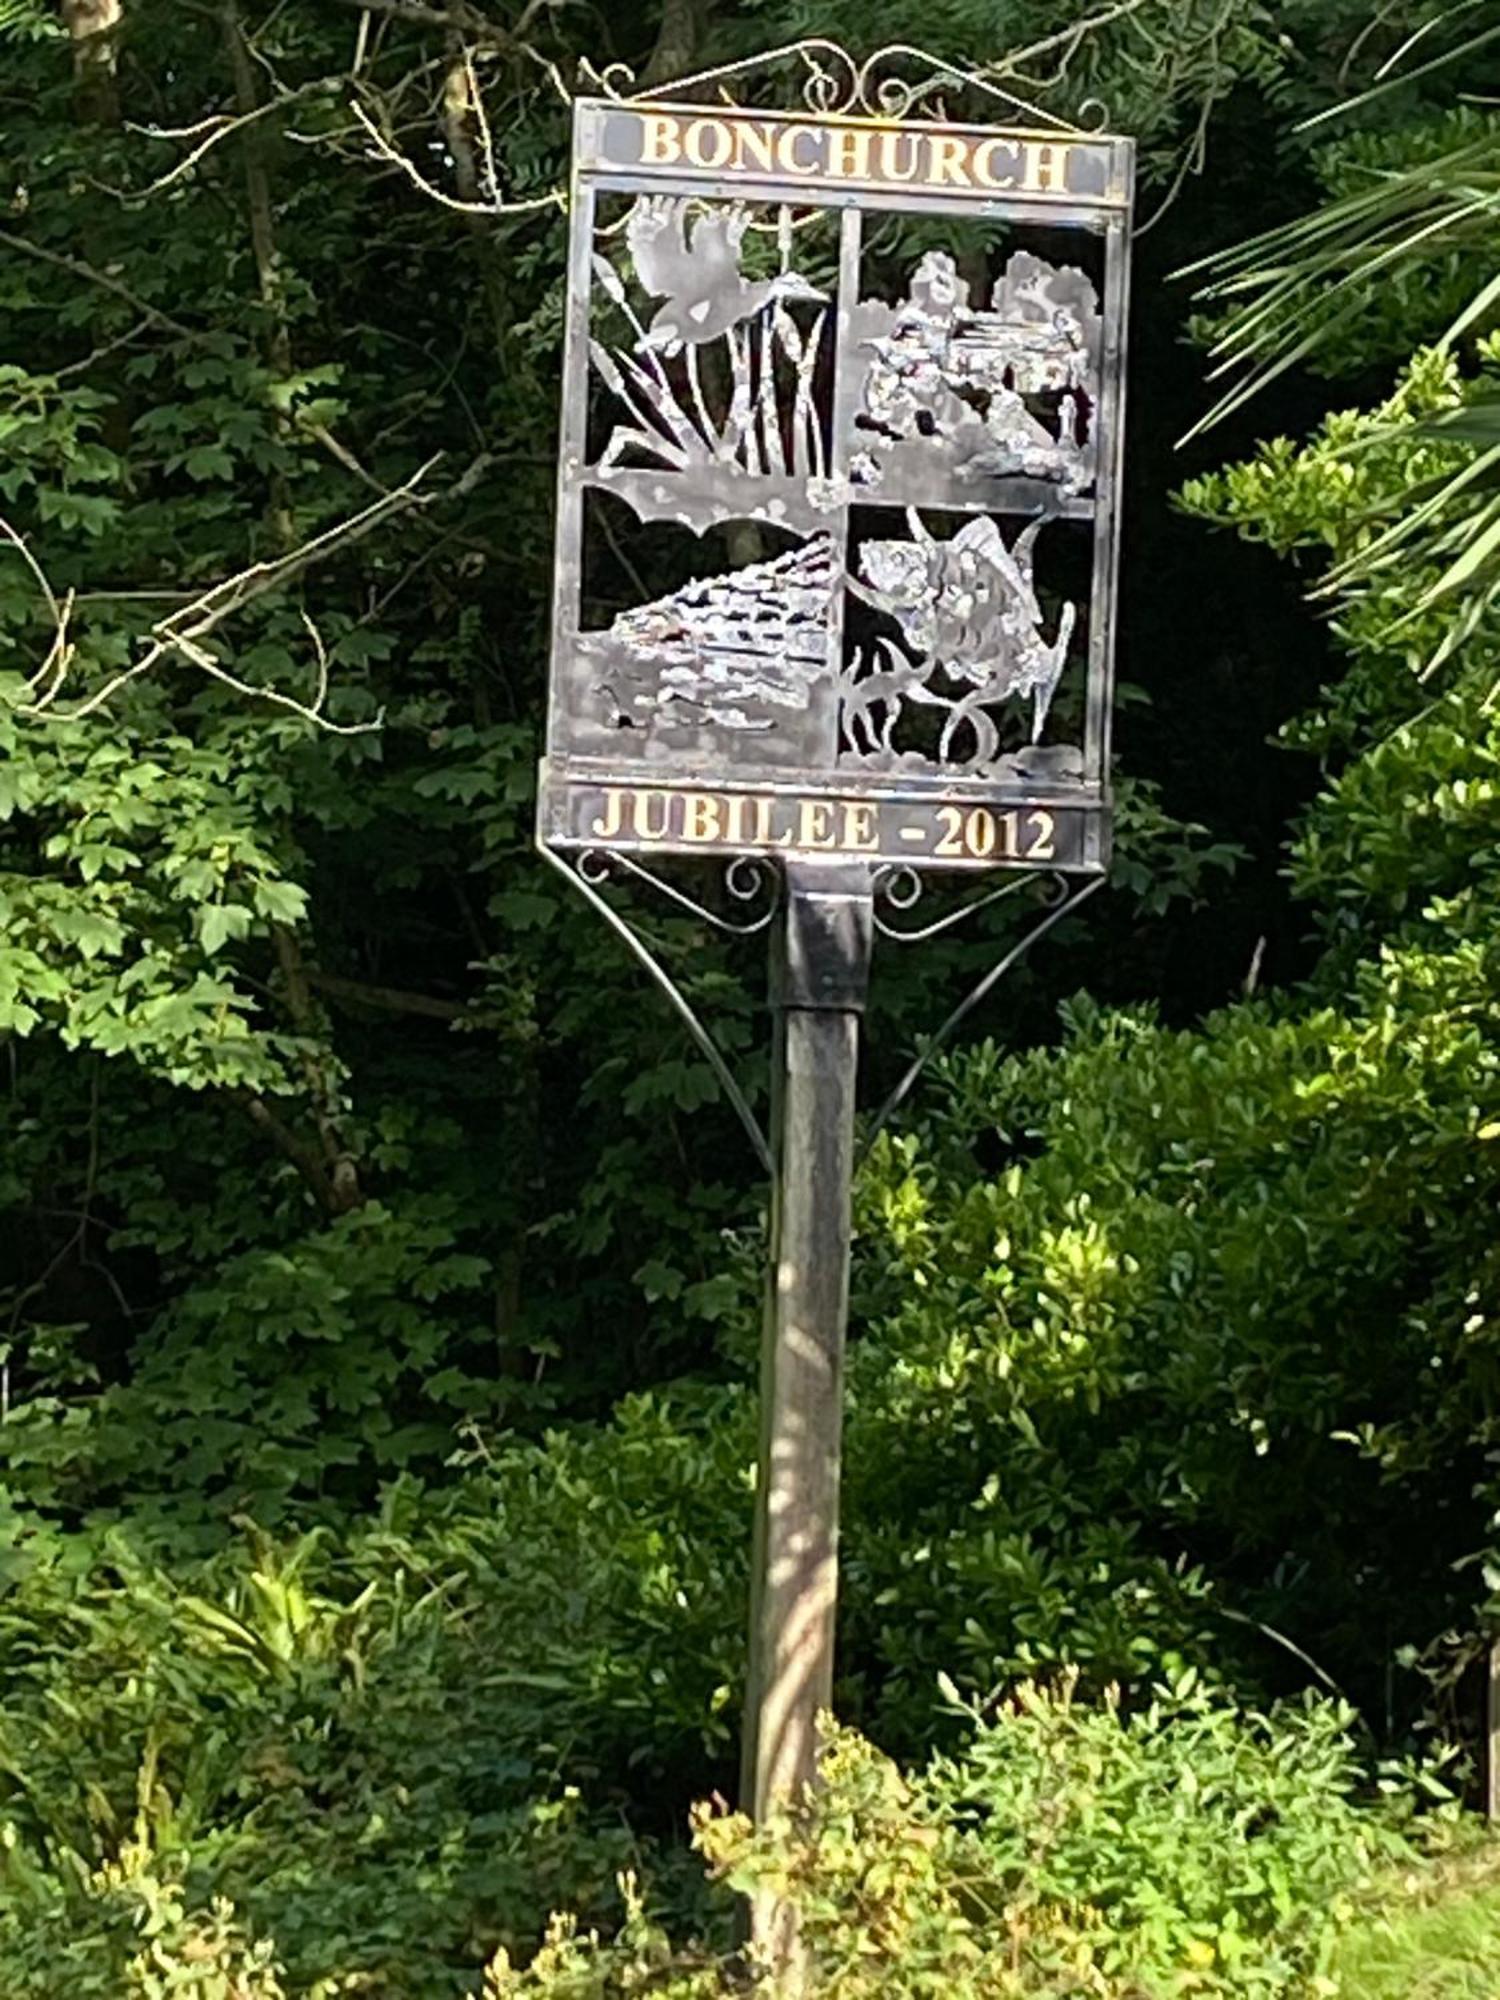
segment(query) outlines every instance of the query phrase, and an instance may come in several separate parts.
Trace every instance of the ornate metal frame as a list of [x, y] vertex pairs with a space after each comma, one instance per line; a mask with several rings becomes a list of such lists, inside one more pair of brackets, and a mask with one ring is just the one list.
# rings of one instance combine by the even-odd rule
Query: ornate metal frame
[[[806, 109], [820, 115], [904, 119], [948, 89], [981, 94], [1020, 114], [1061, 131], [1088, 132], [1108, 129], [1108, 109], [1100, 99], [1085, 99], [1079, 108], [1081, 122], [1069, 121], [1009, 89], [986, 71], [964, 68], [913, 44], [889, 43], [862, 60], [831, 38], [807, 37], [741, 60], [698, 71], [646, 91], [629, 65], [617, 63], [598, 69], [585, 60], [579, 70], [585, 86], [621, 103], [672, 99], [698, 89], [713, 89], [726, 103], [739, 104], [730, 87], [744, 78], [765, 74], [799, 60], [804, 68], [802, 95]], [[916, 63], [928, 71], [916, 81], [888, 72], [897, 63]]]
[[[585, 850], [565, 856], [542, 845], [542, 856], [610, 926], [670, 1003], [712, 1069], [763, 1170], [772, 1178], [776, 1168], [771, 1142], [711, 1032], [644, 933], [603, 894], [604, 886], [616, 872], [647, 885], [652, 891], [725, 935], [747, 937], [767, 932], [782, 908], [784, 883], [780, 872], [752, 857], [736, 857], [724, 866], [726, 894], [744, 904], [764, 900], [764, 907], [746, 921], [728, 919], [636, 862], [631, 856], [612, 851]], [[868, 1122], [860, 1154], [862, 1160], [926, 1071], [960, 1026], [1031, 949], [1102, 887], [1104, 878], [1095, 875], [1074, 888], [1062, 873], [1040, 878], [1018, 873], [924, 926], [907, 928], [889, 923], [880, 909], [910, 910], [926, 891], [917, 871], [889, 867], [871, 872], [875, 932], [895, 944], [922, 944], [1026, 888], [1040, 889], [1045, 908], [1039, 918], [992, 966], [930, 1036]]]
[[[1006, 202], [976, 202], [966, 211], [979, 219], [1003, 215], [1092, 230], [1104, 239], [1102, 317], [1087, 334], [1087, 307], [1077, 289], [1064, 295], [1048, 289], [1058, 273], [1031, 257], [1027, 278], [1033, 330], [1068, 313], [1082, 376], [1064, 375], [1063, 388], [1084, 382], [1091, 460], [1092, 499], [1072, 497], [1082, 491], [1051, 463], [1039, 474], [1031, 463], [1048, 453], [1037, 443], [1038, 425], [1019, 413], [1009, 433], [981, 401], [985, 424], [997, 440], [989, 477], [994, 496], [968, 501], [930, 487], [920, 504], [961, 517], [968, 525], [946, 540], [932, 538], [912, 505], [911, 541], [865, 543], [875, 553], [859, 575], [851, 553], [839, 590], [895, 622], [908, 658], [922, 649], [940, 657], [933, 633], [941, 623], [943, 600], [937, 595], [908, 615], [901, 568], [909, 571], [926, 544], [928, 568], [967, 566], [965, 576], [996, 593], [1012, 653], [1011, 688], [1035, 692], [1039, 735], [1071, 630], [1071, 613], [1055, 641], [1046, 641], [1038, 612], [1033, 633], [1013, 606], [1030, 592], [1033, 529], [1025, 526], [1009, 540], [995, 531], [993, 515], [1032, 506], [1041, 519], [1092, 518], [1097, 522], [1088, 645], [1083, 768], [1102, 812], [1094, 830], [1057, 845], [1015, 843], [1003, 849], [1003, 879], [926, 922], [902, 923], [924, 893], [923, 873], [904, 858], [901, 843], [917, 837], [898, 819], [888, 826], [882, 816], [879, 842], [859, 842], [878, 851], [855, 854], [846, 851], [823, 858], [848, 863], [865, 862], [874, 932], [894, 945], [927, 943], [990, 907], [1013, 897], [1031, 882], [1042, 889], [1046, 907], [939, 1025], [872, 1116], [864, 1133], [867, 1152], [940, 1050], [1022, 957], [1102, 886], [1107, 859], [1110, 651], [1115, 610], [1120, 397], [1123, 379], [1127, 247], [1130, 239], [1129, 144], [1105, 137], [1106, 109], [1095, 99], [1078, 107], [1078, 123], [1056, 114], [1008, 87], [1006, 76], [1019, 76], [1015, 66], [1003, 70], [964, 69], [914, 44], [892, 43], [864, 59], [834, 41], [812, 36], [744, 60], [695, 72], [644, 91], [625, 65], [581, 68], [585, 88], [595, 95], [580, 103], [569, 267], [568, 380], [559, 493], [560, 579], [581, 590], [583, 472], [611, 474], [639, 519], [680, 521], [701, 534], [707, 525], [747, 517], [749, 504], [725, 487], [746, 432], [746, 407], [739, 408], [740, 432], [731, 435], [732, 410], [721, 431], [706, 407], [699, 369], [699, 344], [728, 298], [726, 364], [747, 404], [764, 399], [773, 368], [789, 365], [797, 378], [798, 405], [790, 412], [790, 430], [774, 441], [768, 427], [762, 444], [746, 445], [745, 470], [767, 469], [780, 452], [783, 472], [805, 475], [813, 513], [801, 501], [804, 560], [787, 558], [735, 571], [757, 604], [794, 603], [812, 588], [812, 571], [824, 559], [817, 549], [819, 510], [836, 510], [841, 480], [847, 520], [851, 457], [840, 432], [850, 433], [856, 408], [846, 365], [841, 369], [824, 442], [816, 420], [802, 409], [815, 349], [832, 308], [812, 302], [824, 297], [790, 268], [792, 233], [798, 227], [788, 194], [774, 192], [775, 175], [738, 188], [722, 175], [608, 165], [610, 119], [642, 122], [665, 133], [675, 118], [705, 127], [720, 114], [741, 117], [753, 108], [758, 119], [789, 115], [784, 102], [763, 107], [751, 86], [758, 80], [800, 71], [801, 99], [809, 119], [832, 131], [835, 121], [868, 121], [867, 130], [889, 130], [897, 122], [914, 118], [967, 137], [967, 144], [1022, 142], [1044, 149], [1053, 140], [1063, 155], [1076, 143], [1112, 161], [1103, 197], [1052, 188], [1045, 203], [1035, 195]], [[658, 767], [654, 776], [610, 756], [607, 738], [578, 739], [552, 732], [553, 750], [580, 768], [593, 789], [575, 782], [569, 789], [543, 767], [538, 842], [546, 859], [609, 925], [658, 986], [716, 1076], [762, 1167], [774, 1177], [773, 1146], [708, 1027], [668, 969], [647, 932], [606, 893], [610, 883], [640, 884], [665, 903], [731, 937], [749, 937], [770, 929], [780, 912], [787, 887], [777, 857], [804, 862], [810, 849], [834, 844], [807, 833], [823, 825], [798, 795], [795, 751], [785, 773], [758, 764], [719, 773], [715, 797], [698, 796], [697, 812], [674, 829], [664, 809], [658, 826], [621, 827], [626, 786], [651, 784], [660, 800], [688, 782], [680, 769]], [[582, 644], [592, 643], [606, 663], [594, 671], [606, 681], [614, 671], [604, 642], [660, 650], [662, 631], [698, 617], [700, 636], [705, 620], [731, 627], [727, 642], [721, 635], [719, 659], [728, 648], [730, 667], [717, 667], [720, 716], [740, 714], [755, 698], [759, 668], [732, 650], [746, 613], [712, 591], [721, 585], [711, 581], [635, 609], [625, 638], [614, 642], [614, 628], [608, 634], [580, 633], [576, 615], [561, 616], [554, 655], [554, 688], [562, 665]], [[860, 287], [860, 197], [825, 191], [819, 213], [837, 217], [838, 320], [828, 324], [829, 359], [910, 339], [930, 349], [934, 327], [947, 340], [950, 317], [923, 317], [915, 282], [942, 285], [954, 275], [953, 260], [929, 257], [914, 278], [908, 303], [914, 331], [903, 337], [899, 310], [851, 331], [849, 316], [866, 311]], [[871, 653], [850, 686], [863, 691], [861, 742], [840, 708], [841, 756], [850, 757], [850, 744], [873, 767], [868, 774], [850, 770], [839, 799], [847, 815], [886, 813], [895, 758], [890, 712], [866, 713], [877, 682], [899, 683], [899, 652], [882, 675], [881, 654]], [[656, 872], [646, 859], [653, 849], [660, 855], [730, 853], [723, 884], [738, 913], [722, 913]], [[780, 237], [782, 278], [753, 279], [740, 267], [739, 243], [747, 227], [758, 227]], [[592, 445], [583, 384], [602, 381], [615, 398], [617, 434], [626, 438], [616, 461], [614, 435], [603, 453]], [[949, 102], [971, 94], [1026, 121], [1027, 132], [1008, 130], [986, 138], [989, 129], [954, 124]], [[887, 188], [883, 205], [914, 218], [957, 213], [963, 205], [944, 200], [939, 191]], [[935, 779], [916, 774], [898, 795], [895, 804], [917, 825], [944, 795]], [[630, 331], [610, 355], [595, 334], [594, 297], [601, 290]], [[1009, 324], [996, 307], [969, 309], [964, 336], [982, 360], [983, 343]], [[647, 726], [654, 727], [652, 705], [680, 697], [685, 681], [689, 699], [704, 709], [704, 677], [693, 683], [684, 667], [673, 667], [671, 691], [646, 700]], [[649, 306], [638, 313], [617, 264], [622, 233], [637, 279], [637, 294], [666, 300], [648, 329]], [[742, 832], [744, 813], [753, 807], [766, 813], [759, 842], [716, 839], [725, 822]], [[597, 208], [601, 190], [616, 190], [635, 204], [618, 222], [603, 224]], [[764, 658], [797, 659], [800, 636], [790, 626], [779, 627]], [[1068, 423], [1080, 451], [1082, 430], [1076, 413], [1055, 426], [1053, 460], [1061, 460], [1069, 447]], [[782, 203], [778, 222], [753, 225], [743, 212], [743, 200]], [[995, 867], [993, 832], [982, 851], [958, 856], [958, 866]], [[683, 275], [696, 263], [719, 274], [694, 294]], [[1015, 373], [994, 375], [1020, 412], [1022, 379]], [[700, 461], [707, 446], [708, 463], [696, 489], [679, 468]], [[963, 697], [949, 706], [968, 716], [961, 678], [969, 668], [961, 656], [953, 673]], [[901, 506], [897, 492], [867, 495], [863, 505]], [[1051, 37], [1030, 54], [1055, 48], [1066, 57], [1066, 37]], [[762, 310], [766, 321], [758, 361], [751, 348]], [[842, 610], [833, 615], [833, 647], [843, 646]], [[796, 465], [800, 427], [805, 415], [808, 454]], [[773, 364], [772, 313], [785, 358]], [[972, 785], [966, 796], [981, 803], [997, 794]], [[1022, 802], [1039, 790], [1029, 778], [1015, 792]], [[952, 866], [928, 852], [915, 857], [929, 867]], [[744, 353], [744, 381], [741, 384], [735, 327]], [[901, 352], [890, 364], [899, 393]], [[655, 497], [642, 501], [651, 479], [658, 482]], [[660, 357], [675, 356], [670, 380]], [[786, 822], [775, 832], [769, 814], [774, 811]], [[976, 760], [983, 737], [973, 721]], [[896, 423], [897, 440], [916, 435]], [[805, 315], [800, 325], [791, 316], [794, 303]], [[624, 431], [617, 409], [630, 412]], [[814, 490], [820, 483], [831, 489], [822, 497]], [[869, 819], [848, 820], [867, 830]], [[1018, 497], [1024, 490], [1034, 497], [1024, 504]]]

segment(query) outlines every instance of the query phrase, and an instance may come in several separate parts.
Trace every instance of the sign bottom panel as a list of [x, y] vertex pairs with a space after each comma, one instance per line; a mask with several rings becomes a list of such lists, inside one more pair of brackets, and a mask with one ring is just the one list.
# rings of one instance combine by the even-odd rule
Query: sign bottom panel
[[619, 849], [705, 855], [782, 853], [941, 868], [1005, 865], [1088, 873], [1101, 873], [1108, 862], [1108, 808], [1100, 803], [952, 800], [812, 792], [612, 783], [544, 778], [540, 822], [544, 844], [562, 848]]

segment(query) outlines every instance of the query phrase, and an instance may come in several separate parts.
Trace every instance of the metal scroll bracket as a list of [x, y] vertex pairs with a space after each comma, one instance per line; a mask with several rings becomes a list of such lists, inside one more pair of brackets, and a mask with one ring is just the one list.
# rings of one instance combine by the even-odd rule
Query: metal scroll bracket
[[[861, 1163], [933, 1059], [940, 1053], [960, 1026], [1040, 939], [1084, 904], [1102, 885], [1105, 878], [1099, 875], [1070, 890], [1068, 879], [1060, 874], [1045, 878], [1049, 893], [1044, 913], [978, 982], [927, 1041], [871, 1118], [859, 1158]], [[902, 943], [921, 943], [949, 929], [972, 914], [1015, 893], [1026, 881], [1025, 876], [1016, 878], [928, 924], [907, 930], [876, 917], [876, 925], [881, 936]], [[896, 908], [909, 908], [917, 898], [904, 892], [897, 876], [909, 876], [920, 894], [921, 881], [912, 870], [893, 871], [883, 884], [886, 900]]]
[[[768, 928], [775, 916], [779, 898], [773, 894], [766, 910], [740, 921], [723, 918], [626, 855], [584, 849], [574, 862], [541, 842], [538, 851], [609, 925], [667, 998], [711, 1068], [748, 1137], [758, 1160], [769, 1177], [775, 1177], [776, 1167], [770, 1142], [713, 1036], [675, 980], [645, 938], [601, 892], [600, 886], [615, 866], [727, 935], [748, 936]], [[743, 902], [754, 902], [763, 892], [769, 876], [764, 864], [745, 856], [730, 863], [724, 880], [730, 895]]]

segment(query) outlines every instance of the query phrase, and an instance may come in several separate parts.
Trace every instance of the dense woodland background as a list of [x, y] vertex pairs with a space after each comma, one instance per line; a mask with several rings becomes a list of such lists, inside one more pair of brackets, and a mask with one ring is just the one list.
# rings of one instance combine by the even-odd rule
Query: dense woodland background
[[[1452, 1799], [1475, 1799], [1480, 1657], [1500, 1619], [1499, 617], [1492, 604], [1493, 387], [1500, 21], [1491, 7], [1343, 0], [946, 0], [930, 7], [555, 0], [0, 0], [0, 1989], [9, 1996], [464, 1993], [575, 1995], [729, 1990], [730, 1885], [794, 1871], [832, 1995], [1379, 1991], [1338, 1957], [1370, 1876], [1463, 1840]], [[610, 934], [529, 849], [548, 601], [569, 93], [583, 58], [659, 80], [817, 31], [862, 50], [914, 37], [1068, 116], [1093, 97], [1142, 145], [1121, 650], [1119, 854], [1109, 892], [1034, 953], [870, 1157], [858, 1193], [839, 1716], [823, 1818], [772, 1838], [710, 1814], [686, 1851], [690, 1802], [735, 1790], [764, 1188], [711, 1075]], [[1337, 290], [1326, 272], [1263, 392], [1179, 450], [1213, 401], [1204, 349], [1222, 312], [1177, 271], [1417, 164], [1452, 194], [1445, 218]], [[867, 1044], [870, 1103], [1007, 933], [881, 956]], [[684, 920], [650, 919], [678, 976], [764, 1091], [763, 966]], [[1474, 560], [1434, 596], [1453, 551], [1419, 539], [1310, 604], [1308, 590], [1466, 468], [1433, 517]], [[521, 1976], [552, 1907], [626, 1930], [618, 1946], [554, 1940]]]

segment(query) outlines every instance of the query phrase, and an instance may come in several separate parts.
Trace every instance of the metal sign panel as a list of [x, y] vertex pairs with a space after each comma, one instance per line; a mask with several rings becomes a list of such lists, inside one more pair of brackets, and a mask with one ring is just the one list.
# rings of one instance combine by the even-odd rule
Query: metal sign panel
[[1108, 863], [1108, 768], [1132, 146], [1116, 137], [593, 99], [576, 108], [551, 687], [538, 836], [554, 849], [816, 855], [922, 868], [1021, 867], [1097, 874]]

